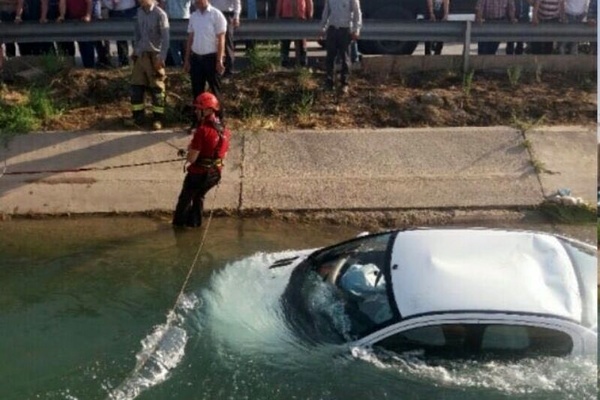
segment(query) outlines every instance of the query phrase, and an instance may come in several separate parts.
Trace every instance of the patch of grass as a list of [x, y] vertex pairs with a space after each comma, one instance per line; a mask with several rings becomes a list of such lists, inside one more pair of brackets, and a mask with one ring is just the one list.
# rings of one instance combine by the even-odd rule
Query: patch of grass
[[252, 49], [248, 50], [248, 59], [249, 63], [248, 72], [252, 74], [268, 72], [273, 71], [279, 62], [279, 53], [278, 46], [275, 41], [274, 43], [258, 44]]
[[33, 87], [29, 89], [26, 102], [15, 103], [9, 104], [0, 99], [0, 140], [6, 146], [13, 137], [19, 134], [28, 133], [40, 129], [44, 122], [56, 117], [62, 113], [62, 108], [58, 107], [51, 97], [49, 90], [45, 88]]
[[539, 206], [539, 210], [550, 219], [557, 222], [566, 223], [589, 223], [595, 220], [597, 221], [597, 209], [587, 204], [573, 205], [564, 205], [551, 202], [545, 202]]
[[45, 54], [41, 56], [40, 64], [43, 69], [48, 76], [53, 76], [55, 75], [64, 69], [67, 63], [65, 55], [61, 53], [57, 54]]

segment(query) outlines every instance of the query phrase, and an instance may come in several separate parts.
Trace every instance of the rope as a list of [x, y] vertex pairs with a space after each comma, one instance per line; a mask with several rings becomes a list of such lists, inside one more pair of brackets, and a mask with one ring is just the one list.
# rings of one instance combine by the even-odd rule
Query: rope
[[[189, 282], [189, 280], [198, 261], [204, 245], [213, 215], [213, 209], [211, 208], [207, 222], [199, 245], [184, 281], [173, 305], [169, 310], [167, 314], [166, 328], [158, 340], [156, 340], [154, 345], [148, 351], [144, 352], [143, 357], [137, 364], [134, 370], [132, 371], [131, 376], [133, 376], [143, 369], [143, 368], [156, 350], [175, 319], [175, 310], [180, 302], [182, 297]], [[218, 184], [214, 191], [213, 201], [216, 200], [218, 189], [220, 185]], [[112, 393], [119, 391], [127, 381], [125, 381], [115, 389]], [[112, 397], [109, 393], [109, 398], [113, 398]]]
[[99, 171], [104, 171], [114, 169], [120, 169], [124, 168], [144, 166], [177, 162], [184, 160], [184, 158], [178, 158], [174, 159], [170, 159], [157, 161], [152, 161], [136, 163], [116, 165], [111, 166], [99, 167], [84, 167], [68, 169], [43, 170], [23, 171], [16, 171], [6, 172], [6, 160], [4, 171], [2, 175], [28, 175], [48, 173], [59, 173], [76, 172]]

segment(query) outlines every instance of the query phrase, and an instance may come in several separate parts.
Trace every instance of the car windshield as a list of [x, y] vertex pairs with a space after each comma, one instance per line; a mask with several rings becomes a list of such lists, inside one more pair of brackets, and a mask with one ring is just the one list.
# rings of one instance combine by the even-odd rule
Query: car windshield
[[330, 289], [333, 285], [336, 296], [341, 304], [348, 322], [346, 326], [347, 332], [343, 332], [345, 337], [356, 338], [361, 337], [392, 321], [394, 316], [388, 295], [387, 287], [388, 283], [385, 272], [389, 258], [387, 251], [392, 234], [387, 233], [357, 239], [325, 250], [315, 255], [312, 262], [312, 270]]

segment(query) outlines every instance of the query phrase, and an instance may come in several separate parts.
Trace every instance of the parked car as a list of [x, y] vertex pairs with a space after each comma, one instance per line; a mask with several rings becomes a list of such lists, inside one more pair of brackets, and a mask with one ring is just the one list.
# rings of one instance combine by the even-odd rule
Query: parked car
[[[360, 2], [363, 19], [363, 25], [368, 24], [368, 20], [383, 20], [406, 21], [417, 20], [418, 16], [424, 14], [426, 10], [426, 0], [361, 0]], [[418, 42], [414, 41], [373, 41], [359, 40], [359, 49], [362, 53], [369, 54], [412, 54], [417, 46]], [[450, 14], [459, 15], [474, 14], [476, 0], [450, 0]], [[259, 18], [274, 18], [275, 14], [276, 0], [257, 0], [257, 6]], [[325, 0], [313, 0], [314, 6], [314, 19], [320, 20], [325, 2]]]
[[353, 345], [379, 348], [397, 353], [419, 354], [426, 358], [502, 358], [515, 359], [542, 356], [563, 356], [597, 354], [597, 260], [595, 247], [565, 237], [544, 233], [524, 231], [483, 229], [417, 229], [403, 231], [399, 230], [359, 237], [336, 245], [276, 262], [272, 267], [294, 268], [281, 300], [286, 317], [293, 330], [306, 339], [319, 342], [348, 342]]

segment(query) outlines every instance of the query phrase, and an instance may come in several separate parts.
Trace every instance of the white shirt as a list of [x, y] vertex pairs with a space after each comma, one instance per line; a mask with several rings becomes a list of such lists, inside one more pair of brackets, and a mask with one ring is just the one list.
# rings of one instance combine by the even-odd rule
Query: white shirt
[[136, 0], [102, 0], [102, 4], [109, 10], [120, 11], [127, 10], [133, 8], [137, 6], [137, 4]]
[[217, 35], [226, 33], [227, 26], [227, 22], [221, 11], [209, 5], [204, 12], [197, 10], [192, 13], [189, 20], [187, 32], [193, 34], [193, 40], [191, 48], [192, 52], [198, 55], [205, 55], [217, 52]]
[[588, 4], [588, 0], [565, 0], [565, 13], [571, 15], [577, 16], [585, 14], [587, 12]]

